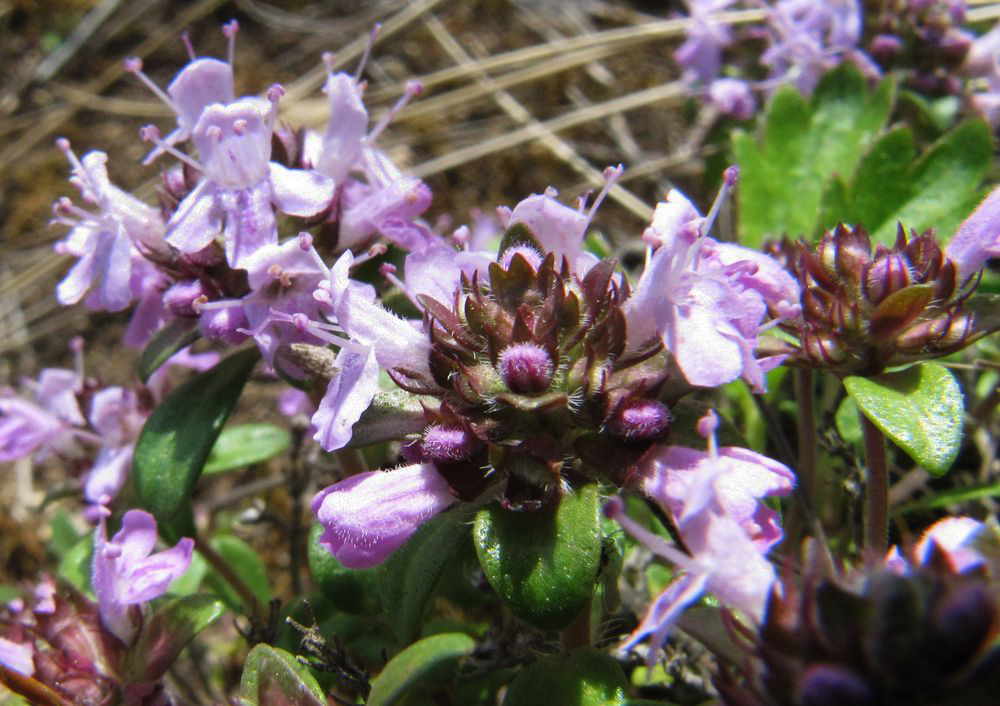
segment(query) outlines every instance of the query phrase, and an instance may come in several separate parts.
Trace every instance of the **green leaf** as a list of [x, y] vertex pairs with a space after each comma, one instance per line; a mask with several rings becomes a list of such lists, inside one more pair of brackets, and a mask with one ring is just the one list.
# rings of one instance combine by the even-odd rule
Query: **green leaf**
[[226, 428], [222, 431], [212, 448], [203, 470], [205, 474], [219, 473], [262, 462], [287, 450], [291, 444], [291, 435], [287, 430], [271, 424], [257, 423], [238, 425]]
[[863, 434], [858, 416], [858, 409], [850, 396], [845, 396], [836, 410], [834, 421], [837, 429], [843, 441], [849, 444], [856, 446], [863, 442]]
[[[904, 199], [897, 202], [882, 222], [864, 225], [872, 234], [873, 241], [891, 245], [895, 240], [897, 220], [919, 232], [933, 226], [941, 236], [948, 237], [978, 202], [980, 197], [979, 188], [991, 164], [993, 151], [992, 138], [989, 127], [982, 120], [971, 120], [960, 125], [937, 141], [911, 167], [904, 182], [909, 185]], [[882, 182], [877, 193], [882, 193], [888, 184]], [[899, 188], [898, 184], [890, 187], [896, 192]]]
[[900, 127], [883, 134], [867, 153], [859, 166], [852, 184], [850, 204], [837, 217], [825, 225], [831, 228], [841, 221], [861, 225], [867, 229], [874, 230], [886, 222], [908, 197], [910, 190], [910, 179], [908, 174], [916, 153], [913, 135], [909, 127]]
[[211, 595], [194, 594], [172, 600], [159, 607], [144, 623], [135, 645], [128, 653], [131, 667], [127, 673], [134, 675], [133, 681], [156, 681], [163, 675], [186, 645], [200, 632], [220, 618], [224, 612], [224, 604]]
[[625, 704], [628, 682], [620, 666], [611, 656], [595, 648], [585, 647], [568, 654], [550, 655], [521, 670], [510, 684], [503, 702], [504, 706], [608, 706], [612, 704]]
[[845, 378], [844, 383], [848, 393], [863, 414], [869, 419], [889, 438], [931, 474], [941, 475], [947, 472], [958, 453], [962, 439], [964, 400], [958, 382], [950, 371], [938, 363], [923, 363], [905, 369], [868, 378], [855, 376]]
[[177, 526], [177, 518], [189, 513], [188, 498], [202, 472], [206, 460], [222, 428], [233, 409], [259, 357], [258, 349], [252, 348], [231, 355], [210, 369], [193, 377], [172, 391], [150, 415], [138, 438], [134, 454], [132, 475], [141, 506], [150, 511], [160, 524], [169, 528]]
[[740, 239], [743, 246], [758, 247], [766, 237], [813, 235], [818, 229], [817, 215], [830, 181], [836, 175], [849, 180], [864, 152], [885, 124], [894, 100], [894, 86], [891, 80], [882, 81], [869, 95], [865, 79], [856, 68], [847, 63], [824, 76], [809, 104], [791, 87], [778, 88], [771, 100], [764, 121], [763, 135], [760, 142], [738, 132], [733, 138], [733, 151], [741, 169], [740, 188]]
[[78, 540], [69, 550], [64, 553], [59, 562], [57, 570], [57, 576], [63, 579], [83, 593], [93, 597], [91, 581], [93, 550], [94, 541], [92, 535], [85, 535]]
[[240, 688], [241, 699], [249, 706], [324, 706], [328, 703], [322, 690], [305, 665], [298, 662], [293, 655], [283, 650], [261, 643], [253, 647], [246, 658]]
[[379, 587], [378, 568], [356, 570], [344, 567], [325, 547], [319, 544], [319, 540], [323, 533], [323, 526], [317, 522], [311, 529], [308, 551], [308, 561], [311, 573], [318, 589], [338, 610], [352, 614], [374, 614], [383, 611], [379, 596]]
[[957, 505], [987, 498], [1000, 497], [1000, 483], [990, 483], [990, 484], [959, 488], [954, 488], [938, 492], [933, 495], [915, 501], [893, 509], [893, 514], [905, 514], [913, 511], [935, 509], [953, 505]]
[[367, 706], [388, 706], [397, 702], [406, 691], [423, 679], [440, 665], [473, 653], [475, 642], [470, 636], [459, 633], [449, 633], [432, 636], [421, 640], [403, 650], [392, 659], [372, 682], [372, 687], [367, 702]]
[[391, 628], [402, 644], [410, 643], [419, 632], [425, 607], [449, 560], [465, 537], [471, 517], [471, 509], [461, 506], [437, 516], [421, 526], [407, 542], [389, 557], [380, 568], [379, 585], [382, 604]]
[[590, 484], [562, 497], [557, 508], [526, 512], [504, 510], [494, 503], [478, 512], [474, 525], [473, 536], [480, 562], [491, 585], [518, 616], [543, 629], [559, 630], [568, 626], [587, 605], [593, 593], [598, 573], [602, 537], [597, 486]]
[[138, 366], [138, 374], [143, 383], [147, 383], [151, 375], [171, 357], [179, 351], [195, 342], [200, 336], [196, 320], [191, 319], [177, 318], [172, 321], [155, 333], [142, 351]]
[[[208, 541], [210, 545], [243, 580], [250, 589], [260, 606], [266, 606], [272, 599], [267, 570], [259, 554], [248, 544], [239, 538], [229, 534], [217, 534]], [[243, 601], [225, 578], [211, 568], [206, 575], [205, 580], [229, 608], [238, 612], [249, 613], [251, 606], [243, 606]]]

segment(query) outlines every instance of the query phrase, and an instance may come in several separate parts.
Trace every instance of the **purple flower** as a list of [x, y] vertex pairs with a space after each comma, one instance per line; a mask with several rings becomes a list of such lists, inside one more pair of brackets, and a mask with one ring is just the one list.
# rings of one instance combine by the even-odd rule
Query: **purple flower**
[[757, 361], [753, 354], [760, 326], [770, 306], [783, 316], [797, 312], [799, 288], [792, 277], [770, 258], [757, 252], [731, 244], [720, 244], [702, 234], [708, 224], [679, 192], [671, 191], [666, 202], [658, 204], [651, 224], [642, 237], [657, 246], [624, 310], [628, 323], [628, 345], [634, 349], [657, 335], [674, 357], [688, 382], [696, 386], [714, 387], [742, 377], [757, 390], [764, 389], [764, 369], [781, 361]]
[[771, 44], [761, 57], [762, 63], [770, 67], [773, 83], [791, 81], [802, 93], [811, 93], [822, 75], [846, 58], [853, 61], [865, 72], [873, 76], [879, 75], [879, 69], [856, 47], [861, 35], [863, 15], [858, 0], [829, 0], [825, 2], [810, 0], [780, 0], [769, 8], [766, 20], [771, 36]]
[[76, 456], [81, 453], [76, 440], [85, 434], [81, 428], [86, 424], [78, 404], [76, 395], [82, 388], [81, 380], [74, 371], [59, 369], [45, 369], [41, 373], [37, 382], [32, 382], [37, 403], [26, 400], [9, 392], [0, 392], [0, 461], [11, 461], [37, 453], [40, 460], [51, 453], [67, 456]]
[[[612, 497], [605, 509], [606, 514], [620, 523], [625, 530], [658, 555], [676, 565], [683, 572], [652, 603], [639, 626], [625, 642], [627, 649], [650, 635], [654, 646], [662, 645], [680, 613], [706, 591], [760, 623], [776, 573], [764, 555], [782, 536], [776, 513], [760, 503], [761, 498], [788, 494], [794, 483], [794, 474], [780, 463], [745, 449], [715, 446], [714, 431], [719, 419], [711, 412], [699, 424], [699, 430], [709, 437], [708, 453], [674, 446], [661, 449], [641, 470], [635, 483], [642, 492], [665, 505], [671, 512], [687, 551], [674, 546], [625, 515], [622, 499]], [[647, 662], [654, 662], [656, 651], [650, 650]]]
[[133, 258], [138, 248], [147, 252], [164, 253], [167, 249], [163, 237], [164, 225], [157, 211], [111, 184], [106, 170], [107, 154], [97, 151], [88, 153], [79, 161], [66, 140], [59, 140], [58, 144], [74, 167], [72, 181], [80, 191], [84, 201], [96, 207], [97, 212], [90, 212], [73, 205], [69, 199], [63, 198], [54, 206], [55, 222], [73, 227], [68, 236], [56, 245], [57, 253], [74, 255], [80, 259], [56, 288], [56, 295], [60, 303], [66, 305], [78, 303], [91, 291], [86, 303], [91, 309], [119, 311], [127, 307], [134, 297], [130, 282]]
[[[167, 226], [167, 240], [183, 252], [192, 253], [200, 251], [222, 234], [224, 238], [227, 259], [232, 267], [245, 267], [246, 259], [261, 247], [277, 243], [278, 236], [274, 208], [290, 215], [305, 217], [315, 216], [327, 208], [334, 195], [334, 181], [318, 172], [288, 169], [270, 161], [273, 126], [280, 89], [272, 87], [269, 101], [253, 98], [244, 98], [228, 105], [214, 104], [206, 107], [191, 134], [203, 163], [197, 165], [205, 178], [180, 204]], [[146, 137], [155, 137], [155, 130], [146, 127]]]
[[184, 537], [173, 548], [153, 554], [157, 536], [156, 523], [152, 515], [141, 510], [131, 510], [124, 514], [121, 528], [109, 543], [105, 521], [106, 509], [102, 514], [95, 534], [92, 581], [98, 604], [101, 621], [105, 628], [127, 644], [133, 639], [139, 623], [130, 607], [149, 601], [163, 594], [171, 582], [185, 573], [190, 563], [194, 544], [193, 540]]
[[689, 12], [689, 21], [686, 40], [674, 53], [674, 58], [683, 69], [685, 80], [692, 82], [697, 81], [707, 84], [717, 78], [722, 63], [722, 52], [730, 43], [732, 39], [728, 26], [715, 20], [714, 15], [727, 9], [735, 0], [686, 0]]
[[91, 503], [107, 502], [118, 494], [130, 471], [134, 446], [148, 414], [140, 409], [136, 393], [132, 390], [120, 387], [112, 387], [98, 391], [94, 396], [91, 404], [90, 423], [100, 436], [102, 445], [84, 484], [84, 498]]
[[960, 225], [945, 250], [945, 256], [954, 262], [957, 272], [958, 282], [968, 281], [985, 265], [988, 259], [1000, 256], [1000, 187], [992, 191]]
[[708, 90], [708, 100], [723, 114], [738, 120], [746, 120], [752, 118], [756, 111], [756, 102], [750, 85], [747, 81], [729, 78], [721, 78], [712, 82]]
[[325, 529], [320, 541], [344, 566], [355, 569], [366, 568], [379, 564], [404, 543], [420, 525], [455, 502], [447, 483], [431, 464], [416, 464], [389, 471], [373, 471], [352, 476], [321, 491], [312, 501], [312, 509]]

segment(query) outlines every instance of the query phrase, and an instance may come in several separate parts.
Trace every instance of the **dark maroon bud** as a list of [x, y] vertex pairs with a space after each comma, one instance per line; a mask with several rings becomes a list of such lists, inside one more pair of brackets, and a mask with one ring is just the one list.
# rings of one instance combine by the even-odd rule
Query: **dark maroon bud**
[[899, 37], [891, 34], [878, 34], [872, 40], [870, 46], [870, 52], [873, 58], [880, 64], [884, 66], [893, 62], [898, 56], [903, 48], [903, 43]]
[[958, 668], [974, 657], [989, 635], [997, 616], [997, 607], [986, 585], [978, 583], [969, 583], [953, 590], [943, 597], [934, 608], [931, 621], [929, 643], [934, 651], [936, 660], [941, 660], [953, 668]]
[[180, 200], [188, 193], [189, 189], [182, 166], [178, 165], [163, 172], [164, 189], [176, 200]]
[[938, 43], [938, 50], [943, 64], [948, 68], [955, 68], [961, 65], [964, 61], [972, 44], [972, 38], [963, 32], [949, 32], [942, 37]]
[[165, 291], [163, 297], [164, 303], [173, 314], [180, 317], [198, 317], [201, 313], [201, 306], [207, 302], [208, 298], [203, 285], [198, 279], [176, 283]]
[[650, 441], [663, 435], [667, 430], [672, 419], [672, 415], [668, 408], [663, 403], [653, 399], [633, 398], [624, 403], [609, 421], [607, 427], [609, 432], [614, 436], [627, 441]]
[[547, 351], [537, 344], [527, 342], [512, 345], [503, 350], [499, 357], [499, 371], [507, 387], [515, 393], [530, 393], [546, 391], [551, 383], [554, 372], [553, 362]]
[[246, 340], [247, 336], [238, 329], [247, 329], [249, 325], [241, 305], [237, 305], [203, 310], [199, 322], [199, 328], [203, 336], [207, 339], [237, 346]]
[[874, 706], [877, 702], [873, 690], [863, 678], [851, 670], [838, 666], [821, 664], [810, 667], [800, 681], [795, 703], [801, 706]]
[[426, 428], [421, 446], [424, 457], [431, 461], [442, 462], [450, 462], [468, 460], [473, 454], [477, 445], [475, 438], [462, 427], [454, 426], [432, 425]]
[[869, 301], [876, 305], [893, 293], [910, 285], [913, 280], [908, 261], [905, 257], [897, 253], [887, 253], [877, 257], [873, 263], [868, 267], [865, 284], [865, 293]]

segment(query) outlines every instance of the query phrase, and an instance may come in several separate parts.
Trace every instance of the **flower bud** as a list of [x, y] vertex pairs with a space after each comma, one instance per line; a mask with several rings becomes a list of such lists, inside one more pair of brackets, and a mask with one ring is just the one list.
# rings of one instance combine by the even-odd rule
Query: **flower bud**
[[910, 285], [913, 279], [909, 264], [905, 257], [899, 253], [887, 252], [876, 257], [875, 261], [868, 266], [865, 278], [865, 294], [870, 303], [877, 305], [889, 295]]
[[843, 667], [819, 664], [811, 667], [803, 676], [798, 689], [798, 694], [795, 703], [805, 706], [841, 706], [849, 704], [853, 706], [873, 706], [877, 702], [872, 688], [856, 673]]
[[443, 463], [467, 460], [473, 455], [478, 444], [473, 436], [464, 428], [457, 426], [431, 425], [425, 431], [421, 446], [422, 454], [428, 460]]
[[608, 422], [607, 428], [612, 435], [626, 441], [650, 441], [663, 435], [668, 429], [673, 416], [670, 411], [663, 403], [653, 399], [633, 398], [624, 403]]
[[238, 329], [246, 329], [249, 325], [241, 306], [233, 306], [204, 310], [199, 320], [199, 328], [203, 336], [207, 339], [233, 345], [239, 345], [248, 337]]
[[197, 280], [191, 280], [177, 283], [166, 290], [163, 296], [163, 300], [168, 309], [175, 315], [181, 317], [195, 317], [201, 314], [201, 305], [208, 301], [205, 289], [201, 281]]
[[545, 391], [551, 383], [554, 372], [553, 362], [545, 349], [535, 343], [518, 343], [505, 348], [499, 356], [499, 371], [508, 388], [514, 393], [533, 393]]

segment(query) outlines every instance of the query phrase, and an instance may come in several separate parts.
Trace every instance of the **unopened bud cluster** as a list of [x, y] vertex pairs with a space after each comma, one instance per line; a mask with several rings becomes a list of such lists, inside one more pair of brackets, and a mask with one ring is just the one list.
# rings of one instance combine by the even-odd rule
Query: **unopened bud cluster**
[[893, 249], [878, 243], [873, 251], [869, 234], [860, 226], [851, 228], [842, 224], [825, 234], [814, 252], [807, 244], [784, 242], [774, 250], [797, 276], [802, 284], [802, 317], [787, 321], [781, 326], [800, 340], [796, 356], [800, 363], [840, 370], [848, 374], [873, 375], [882, 372], [886, 367], [946, 355], [964, 347], [977, 338], [973, 315], [962, 308], [973, 288], [959, 287], [955, 264], [945, 256], [932, 231], [912, 233], [908, 240], [901, 225]]
[[463, 278], [461, 288], [447, 304], [423, 295], [418, 296], [430, 321], [431, 349], [429, 364], [432, 379], [389, 372], [400, 386], [412, 392], [438, 398], [438, 409], [427, 413], [429, 427], [407, 452], [434, 464], [456, 493], [471, 499], [499, 480], [503, 499], [510, 507], [537, 507], [556, 495], [567, 476], [607, 477], [610, 467], [581, 459], [574, 445], [584, 437], [598, 437], [604, 445], [644, 448], [667, 435], [671, 415], [667, 405], [656, 397], [665, 377], [660, 347], [639, 356], [625, 356], [625, 320], [620, 307], [630, 295], [627, 283], [615, 273], [615, 261], [599, 262], [583, 276], [573, 273], [564, 257], [560, 263], [554, 253], [540, 257], [540, 248], [524, 245], [534, 238], [527, 226], [518, 223], [507, 232], [500, 258], [490, 266], [488, 287], [477, 276]]

